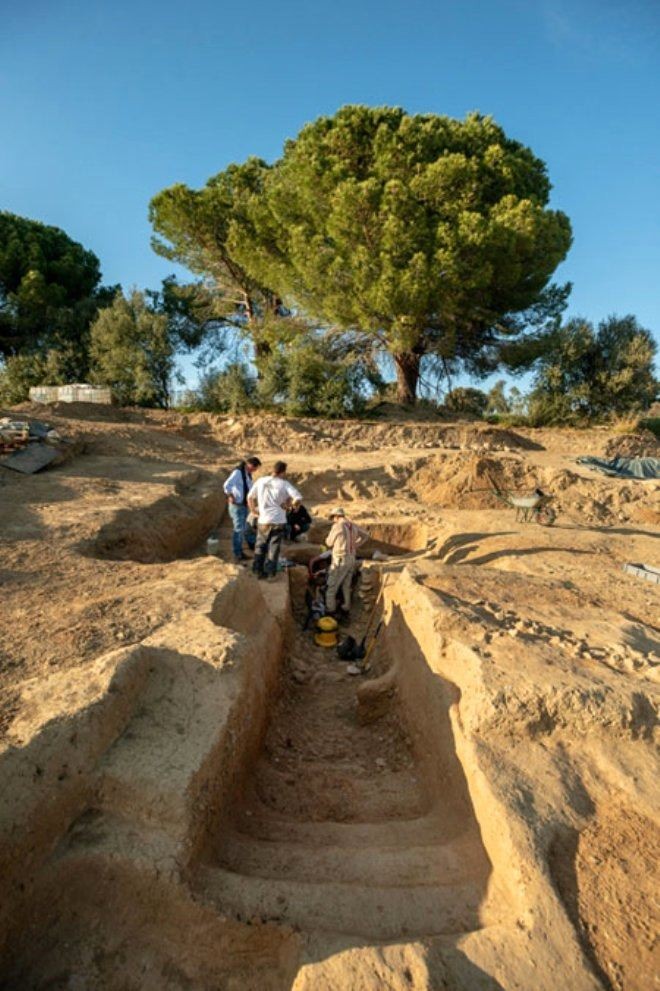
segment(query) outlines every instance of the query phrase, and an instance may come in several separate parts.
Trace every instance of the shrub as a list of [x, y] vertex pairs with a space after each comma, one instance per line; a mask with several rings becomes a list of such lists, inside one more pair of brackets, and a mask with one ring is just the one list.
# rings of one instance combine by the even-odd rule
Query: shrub
[[0, 368], [0, 404], [11, 406], [26, 401], [29, 397], [29, 390], [32, 386], [43, 385], [60, 385], [77, 379], [77, 356], [74, 349], [50, 349], [44, 354], [29, 353], [8, 357]]
[[631, 434], [638, 433], [641, 428], [642, 421], [638, 413], [631, 413], [630, 414], [618, 416], [613, 419], [611, 425], [611, 429], [618, 434]]
[[534, 388], [530, 396], [530, 417], [543, 423], [579, 424], [591, 419], [605, 420], [615, 414], [622, 416], [648, 408], [659, 388], [652, 369], [657, 346], [650, 332], [640, 326], [633, 316], [620, 317], [611, 317], [599, 323], [596, 330], [588, 321], [576, 318], [557, 328], [548, 336], [544, 352], [539, 360]]
[[126, 297], [120, 293], [115, 296], [111, 306], [101, 310], [90, 331], [91, 381], [111, 387], [114, 396], [121, 405], [168, 406], [171, 380], [174, 370], [174, 349], [167, 315], [157, 312], [142, 292], [134, 290]]
[[448, 409], [458, 412], [479, 417], [483, 416], [488, 406], [488, 396], [482, 391], [478, 389], [470, 387], [457, 387], [448, 393], [445, 400], [445, 405]]
[[221, 371], [213, 370], [209, 372], [201, 378], [198, 394], [197, 404], [199, 409], [212, 412], [243, 413], [255, 407], [257, 400], [256, 380], [244, 363], [234, 362]]
[[377, 375], [367, 368], [364, 362], [352, 354], [334, 354], [332, 343], [310, 334], [275, 348], [262, 366], [262, 376], [257, 390], [263, 403], [278, 406], [288, 414], [296, 416], [321, 416], [331, 418], [358, 416], [365, 411], [369, 384], [377, 385]]
[[28, 398], [30, 386], [42, 384], [45, 372], [45, 362], [41, 356], [34, 354], [8, 357], [0, 370], [0, 404], [7, 406], [12, 406], [24, 401]]
[[660, 440], [660, 417], [647, 417], [649, 418], [644, 418], [639, 421], [639, 426], [644, 429], [650, 430]]

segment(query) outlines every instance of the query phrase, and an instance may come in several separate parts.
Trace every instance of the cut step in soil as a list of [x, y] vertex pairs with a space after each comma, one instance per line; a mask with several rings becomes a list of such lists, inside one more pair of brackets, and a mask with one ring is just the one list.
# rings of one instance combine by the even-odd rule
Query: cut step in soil
[[[491, 869], [468, 796], [461, 766], [454, 751], [439, 756], [447, 772], [442, 793], [426, 778], [406, 730], [405, 717], [392, 691], [389, 705], [378, 720], [359, 722], [355, 680], [350, 678], [334, 650], [315, 646], [312, 631], [302, 632], [299, 625], [283, 668], [282, 691], [274, 706], [263, 747], [229, 804], [233, 812], [210, 839], [205, 862], [196, 879], [196, 888], [205, 901], [240, 921], [274, 922], [307, 932], [333, 933], [373, 941], [471, 931], [481, 926], [480, 911]], [[296, 610], [302, 617], [302, 581], [298, 570], [291, 576]], [[355, 606], [351, 632], [360, 637], [366, 622], [363, 607]], [[380, 675], [392, 664], [385, 645], [379, 652], [376, 666]], [[452, 740], [449, 725], [442, 739]]]

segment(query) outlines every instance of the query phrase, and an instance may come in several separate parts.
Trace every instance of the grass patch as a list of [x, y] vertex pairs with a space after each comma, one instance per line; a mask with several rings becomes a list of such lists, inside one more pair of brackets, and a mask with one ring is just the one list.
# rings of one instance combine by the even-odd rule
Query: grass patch
[[650, 418], [642, 418], [639, 422], [640, 427], [649, 430], [660, 440], [660, 417], [652, 417]]

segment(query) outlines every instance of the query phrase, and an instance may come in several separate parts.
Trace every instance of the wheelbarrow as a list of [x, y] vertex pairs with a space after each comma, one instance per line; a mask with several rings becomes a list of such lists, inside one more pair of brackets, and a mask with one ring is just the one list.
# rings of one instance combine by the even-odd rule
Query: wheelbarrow
[[518, 495], [499, 486], [490, 475], [487, 475], [497, 498], [516, 511], [515, 518], [517, 522], [534, 522], [542, 526], [551, 526], [556, 522], [557, 514], [551, 503], [554, 497], [537, 488], [530, 495]]

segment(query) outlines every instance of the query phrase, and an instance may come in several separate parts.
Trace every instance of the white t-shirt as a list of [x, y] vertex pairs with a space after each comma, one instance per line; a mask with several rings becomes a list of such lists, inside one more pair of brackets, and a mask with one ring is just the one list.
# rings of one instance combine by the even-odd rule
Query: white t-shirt
[[296, 501], [302, 501], [302, 495], [292, 484], [282, 477], [274, 476], [263, 476], [256, 481], [250, 492], [250, 499], [256, 500], [258, 507], [258, 525], [284, 525], [286, 521], [286, 511], [281, 507], [290, 499]]

